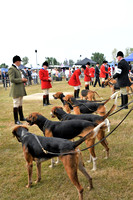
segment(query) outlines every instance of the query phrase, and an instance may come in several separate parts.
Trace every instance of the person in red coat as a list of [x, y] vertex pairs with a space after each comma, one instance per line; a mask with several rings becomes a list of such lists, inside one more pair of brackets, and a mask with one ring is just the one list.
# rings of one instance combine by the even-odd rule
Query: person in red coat
[[49, 100], [49, 89], [52, 88], [51, 81], [51, 77], [49, 77], [49, 74], [47, 69], [48, 67], [48, 63], [46, 60], [42, 65], [42, 69], [40, 69], [39, 73], [39, 77], [41, 81], [41, 88], [44, 92], [43, 99], [43, 106], [50, 105]]
[[91, 80], [90, 84], [94, 85], [93, 84], [95, 75], [95, 69], [93, 64], [92, 66], [89, 71], [90, 71]]
[[86, 68], [86, 66], [84, 65], [82, 65], [81, 68], [80, 68], [76, 70], [75, 70], [70, 79], [68, 82], [68, 83], [70, 86], [74, 86], [74, 96], [75, 98], [79, 98], [79, 95], [81, 84], [79, 77], [80, 76], [82, 71], [83, 71], [83, 73]]
[[102, 80], [102, 87], [104, 87], [104, 83], [106, 76], [106, 74], [110, 73], [107, 71], [106, 70], [107, 61], [103, 61], [103, 63], [100, 68], [100, 77]]
[[108, 69], [109, 77], [111, 77], [111, 69], [110, 65], [108, 65]]
[[89, 66], [90, 68], [90, 62], [87, 62], [86, 67], [86, 69], [84, 71], [84, 79], [85, 85], [85, 89], [88, 89], [89, 91], [89, 85], [91, 80], [90, 71]]

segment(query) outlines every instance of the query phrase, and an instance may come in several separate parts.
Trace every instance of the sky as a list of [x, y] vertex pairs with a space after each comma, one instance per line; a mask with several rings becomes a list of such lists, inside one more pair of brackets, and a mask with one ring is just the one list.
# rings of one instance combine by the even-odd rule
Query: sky
[[[12, 63], [13, 56], [18, 55], [22, 58], [26, 56], [29, 58], [29, 65], [36, 66], [36, 55], [37, 57], [37, 63], [41, 65], [45, 61], [45, 57], [55, 57], [60, 62], [71, 59], [75, 62], [81, 58], [82, 60], [86, 57], [91, 58], [92, 53], [98, 52], [103, 53], [108, 61], [112, 61], [112, 50], [115, 48], [124, 52], [126, 48], [133, 48], [133, 0], [0, 0], [0, 7], [1, 8], [0, 15], [0, 64], [4, 63], [10, 66]], [[37, 55], [35, 52], [37, 49]]]

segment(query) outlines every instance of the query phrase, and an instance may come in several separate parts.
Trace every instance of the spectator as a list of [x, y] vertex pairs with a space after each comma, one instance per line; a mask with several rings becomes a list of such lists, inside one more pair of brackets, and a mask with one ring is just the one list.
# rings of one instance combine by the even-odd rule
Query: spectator
[[7, 82], [8, 81], [7, 78], [8, 80], [7, 74], [4, 70], [2, 73], [2, 80], [3, 86], [4, 88], [8, 87]]
[[28, 71], [28, 85], [32, 85], [32, 75], [31, 68], [28, 68], [27, 73]]
[[[13, 111], [15, 124], [23, 124], [20, 121], [21, 121], [25, 121], [25, 119], [23, 115], [22, 102], [23, 104], [23, 96], [27, 95], [26, 94], [25, 87], [24, 88], [24, 83], [28, 81], [27, 80], [26, 78], [22, 78], [22, 75], [20, 70], [19, 67], [21, 63], [21, 58], [17, 55], [13, 57], [13, 63], [11, 67], [9, 68], [8, 73], [9, 74], [9, 78], [12, 84], [10, 93], [10, 97], [11, 95], [13, 98]], [[19, 112], [20, 120], [19, 122], [18, 118], [18, 114]]]
[[35, 69], [32, 73], [32, 79], [34, 83], [34, 84], [38, 84], [38, 75]]
[[96, 85], [98, 81], [99, 87], [101, 87], [99, 76], [100, 71], [99, 68], [99, 63], [97, 61], [95, 69], [95, 77], [94, 88]]
[[74, 96], [75, 98], [79, 98], [79, 95], [81, 84], [79, 77], [82, 71], [83, 73], [86, 68], [85, 64], [84, 66], [83, 64], [80, 69], [79, 67], [79, 69], [75, 70], [70, 79], [68, 82], [69, 85], [74, 86]]
[[42, 69], [40, 69], [39, 74], [39, 75], [41, 82], [41, 87], [44, 93], [43, 98], [43, 106], [51, 105], [49, 101], [49, 89], [52, 88], [51, 81], [52, 80], [50, 76], [49, 78], [49, 74], [47, 69], [48, 67], [48, 63], [46, 60], [42, 65]]

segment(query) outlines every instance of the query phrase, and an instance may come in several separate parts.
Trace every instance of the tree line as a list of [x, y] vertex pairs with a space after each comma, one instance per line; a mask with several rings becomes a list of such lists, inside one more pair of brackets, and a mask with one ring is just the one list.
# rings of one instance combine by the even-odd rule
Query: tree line
[[[73, 66], [75, 63], [72, 59], [66, 60], [65, 59], [63, 63], [60, 63], [59, 60], [58, 62], [56, 58], [52, 57], [45, 57], [46, 61], [50, 64], [48, 65], [59, 65], [63, 64], [69, 66]], [[91, 60], [96, 61], [94, 62], [99, 62], [100, 66], [103, 62], [103, 60], [107, 59], [106, 58], [104, 54], [103, 53], [95, 52], [96, 53], [92, 53]], [[125, 51], [125, 57], [129, 56], [132, 52], [133, 54], [133, 48], [126, 48]], [[116, 55], [118, 50], [115, 47], [112, 52], [112, 60], [115, 61], [116, 61]], [[26, 57], [22, 58], [22, 63], [24, 66], [29, 63], [29, 58], [25, 56]], [[0, 66], [0, 68], [8, 68], [9, 66], [4, 63], [3, 62]], [[81, 60], [77, 60], [77, 62], [79, 61]]]

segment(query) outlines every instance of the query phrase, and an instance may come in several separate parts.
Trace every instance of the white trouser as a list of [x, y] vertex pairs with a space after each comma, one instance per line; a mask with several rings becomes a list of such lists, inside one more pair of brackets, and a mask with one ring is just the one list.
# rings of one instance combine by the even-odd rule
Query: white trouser
[[85, 81], [85, 85], [89, 85], [90, 83], [90, 81], [86, 82]]
[[101, 78], [102, 82], [106, 81], [105, 80], [105, 78]]
[[78, 86], [74, 86], [75, 91], [76, 90], [80, 89], [80, 85]]
[[13, 107], [17, 107], [22, 106], [23, 98], [24, 97], [20, 97], [18, 98], [13, 98]]
[[49, 89], [43, 89], [43, 91], [44, 95], [48, 95], [49, 93]]
[[126, 87], [120, 87], [120, 93], [124, 95], [127, 95], [127, 91]]

